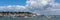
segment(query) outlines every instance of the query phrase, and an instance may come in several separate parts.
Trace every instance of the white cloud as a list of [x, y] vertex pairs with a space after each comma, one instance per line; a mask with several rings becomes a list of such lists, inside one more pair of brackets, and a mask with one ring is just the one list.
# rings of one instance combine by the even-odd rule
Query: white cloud
[[17, 11], [18, 11], [26, 8], [25, 7], [25, 6], [13, 5], [9, 5], [7, 6], [0, 6], [0, 11], [14, 11], [12, 12]]
[[27, 1], [27, 5], [29, 6], [27, 6], [31, 11], [39, 13], [44, 12], [50, 13], [49, 12], [51, 13], [54, 12], [52, 9], [56, 9], [54, 8], [59, 9], [60, 8], [60, 4], [53, 1], [56, 1], [54, 0], [29, 0], [31, 1]]
[[48, 4], [53, 2], [50, 0], [29, 0], [31, 1], [27, 1], [28, 7], [29, 8], [33, 10], [43, 10], [51, 6], [49, 5], [51, 4]]
[[53, 3], [52, 8], [55, 9], [60, 9], [60, 4], [58, 3]]

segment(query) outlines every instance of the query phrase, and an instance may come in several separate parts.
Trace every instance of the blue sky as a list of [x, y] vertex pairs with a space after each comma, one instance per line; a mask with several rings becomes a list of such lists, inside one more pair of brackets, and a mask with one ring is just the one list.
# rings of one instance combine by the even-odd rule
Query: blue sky
[[25, 5], [26, 4], [26, 0], [0, 0], [0, 6], [11, 5]]
[[55, 2], [60, 3], [60, 0], [55, 0]]
[[[25, 5], [26, 4], [26, 0], [0, 0], [0, 6], [11, 5]], [[60, 3], [60, 0], [55, 0], [56, 3]]]

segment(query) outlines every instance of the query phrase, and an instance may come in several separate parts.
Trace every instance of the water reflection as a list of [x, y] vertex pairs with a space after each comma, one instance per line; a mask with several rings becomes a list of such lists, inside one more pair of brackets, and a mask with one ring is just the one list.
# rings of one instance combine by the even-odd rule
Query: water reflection
[[0, 20], [60, 20], [60, 16], [40, 16], [30, 17], [26, 18], [25, 16], [25, 18], [21, 17], [17, 17], [13, 18], [14, 17], [9, 17], [5, 16], [7, 17], [0, 17]]

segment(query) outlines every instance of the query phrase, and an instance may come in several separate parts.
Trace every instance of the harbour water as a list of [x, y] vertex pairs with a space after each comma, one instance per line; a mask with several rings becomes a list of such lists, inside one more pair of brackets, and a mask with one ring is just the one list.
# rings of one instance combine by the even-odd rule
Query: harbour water
[[25, 18], [21, 17], [0, 17], [0, 20], [60, 20], [60, 16], [37, 16], [33, 17], [29, 17]]

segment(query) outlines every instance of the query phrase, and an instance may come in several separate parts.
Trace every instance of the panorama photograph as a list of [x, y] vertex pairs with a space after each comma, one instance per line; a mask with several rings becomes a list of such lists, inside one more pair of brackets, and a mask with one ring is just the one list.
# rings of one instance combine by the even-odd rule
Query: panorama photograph
[[0, 20], [60, 20], [60, 0], [0, 0]]

